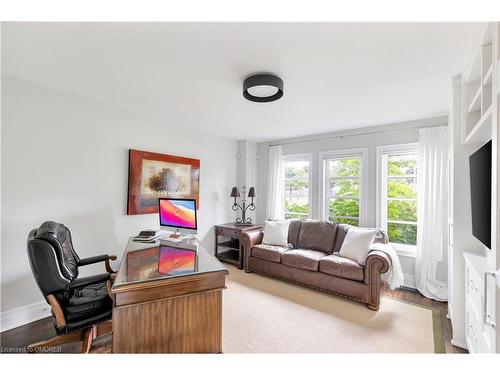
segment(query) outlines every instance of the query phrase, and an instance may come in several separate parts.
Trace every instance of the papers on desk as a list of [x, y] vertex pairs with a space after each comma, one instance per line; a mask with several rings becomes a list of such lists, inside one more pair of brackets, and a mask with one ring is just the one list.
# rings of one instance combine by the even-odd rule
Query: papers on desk
[[160, 235], [158, 232], [157, 234], [147, 235], [142, 235], [140, 234], [139, 236], [133, 237], [133, 241], [135, 242], [148, 243], [152, 243], [156, 241], [160, 236]]

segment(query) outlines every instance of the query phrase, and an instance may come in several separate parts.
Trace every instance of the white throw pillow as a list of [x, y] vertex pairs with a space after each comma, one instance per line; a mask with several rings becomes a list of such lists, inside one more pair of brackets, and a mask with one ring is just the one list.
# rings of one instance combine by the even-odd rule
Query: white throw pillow
[[371, 229], [355, 228], [349, 228], [339, 252], [339, 255], [353, 260], [357, 262], [362, 265], [364, 265], [367, 256], [370, 251], [370, 249], [377, 234], [378, 230]]
[[264, 226], [264, 234], [262, 242], [263, 244], [281, 246], [288, 246], [288, 237], [289, 221], [265, 221]]

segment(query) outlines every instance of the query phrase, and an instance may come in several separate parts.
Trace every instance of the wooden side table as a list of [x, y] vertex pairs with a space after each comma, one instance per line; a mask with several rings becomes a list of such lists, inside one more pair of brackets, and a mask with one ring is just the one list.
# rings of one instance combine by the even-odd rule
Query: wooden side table
[[240, 239], [243, 232], [262, 228], [262, 225], [237, 225], [234, 223], [228, 223], [226, 224], [215, 225], [215, 257], [221, 261], [234, 265], [241, 269], [243, 268], [243, 248]]

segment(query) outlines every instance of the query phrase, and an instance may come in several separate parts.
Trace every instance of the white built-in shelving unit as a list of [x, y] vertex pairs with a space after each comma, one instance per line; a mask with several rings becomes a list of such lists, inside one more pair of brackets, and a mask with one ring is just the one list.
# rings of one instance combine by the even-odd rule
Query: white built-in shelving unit
[[477, 51], [475, 55], [474, 61], [465, 77], [464, 90], [463, 89], [465, 109], [466, 111], [464, 118], [463, 135], [463, 142], [471, 144], [481, 143], [491, 139], [492, 113], [493, 109], [492, 105], [493, 91], [493, 70], [494, 66], [493, 45], [493, 24], [489, 24], [485, 33], [480, 47]]
[[[500, 165], [498, 161], [500, 153], [499, 137], [500, 85], [500, 23], [490, 23], [484, 26], [483, 34], [478, 41], [476, 50], [471, 52], [470, 66], [461, 77], [457, 76], [453, 80], [453, 92], [449, 123], [450, 141], [450, 181], [449, 226], [450, 230], [448, 255], [449, 263], [449, 301], [448, 308], [453, 330], [452, 344], [466, 348], [472, 353], [500, 353], [500, 276], [495, 276], [500, 270], [500, 213], [498, 206], [500, 199]], [[493, 145], [492, 174], [492, 205], [491, 228], [492, 236], [490, 249], [479, 242], [472, 234], [472, 220], [470, 200], [470, 185], [469, 156], [491, 140]]]

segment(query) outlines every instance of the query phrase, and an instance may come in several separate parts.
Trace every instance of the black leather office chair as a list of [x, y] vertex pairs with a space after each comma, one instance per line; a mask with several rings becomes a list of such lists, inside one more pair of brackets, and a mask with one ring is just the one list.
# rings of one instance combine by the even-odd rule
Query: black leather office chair
[[[28, 350], [35, 351], [39, 348], [58, 345], [75, 341], [83, 341], [82, 348], [82, 353], [88, 353], [92, 344], [93, 339], [100, 335], [111, 331], [112, 300], [110, 296], [111, 280], [114, 276], [114, 272], [110, 266], [110, 260], [115, 260], [116, 256], [101, 255], [83, 259], [79, 258], [74, 249], [69, 229], [62, 224], [51, 221], [47, 221], [31, 231], [27, 241], [27, 251], [31, 268], [36, 281], [43, 295], [52, 308], [51, 312], [54, 318], [54, 324], [57, 336], [45, 341], [30, 345]], [[104, 261], [107, 273], [86, 277], [78, 278], [79, 267]]]

